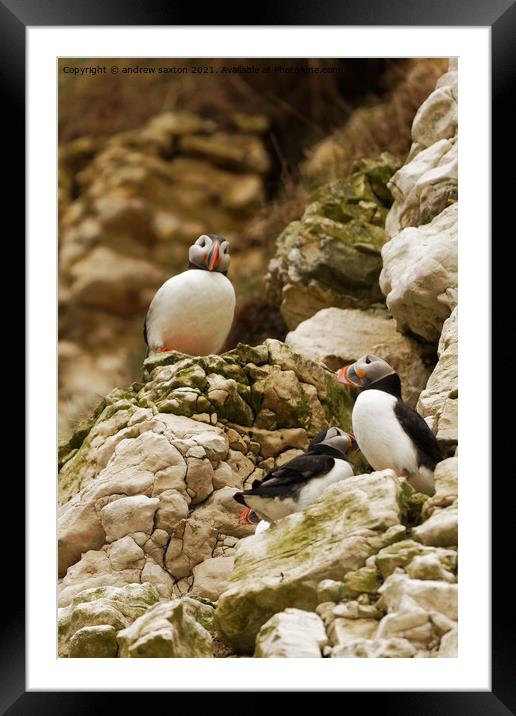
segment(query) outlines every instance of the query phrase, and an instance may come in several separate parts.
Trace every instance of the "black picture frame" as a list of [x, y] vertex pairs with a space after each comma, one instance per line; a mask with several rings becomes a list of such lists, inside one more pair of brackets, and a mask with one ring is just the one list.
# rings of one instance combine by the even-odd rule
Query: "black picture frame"
[[[380, 0], [289, 0], [281, 4], [267, 0], [246, 6], [245, 21], [235, 22], [233, 5], [203, 5], [201, 13], [197, 4], [143, 0], [0, 0], [0, 64], [4, 115], [9, 125], [9, 146], [15, 153], [9, 165], [9, 206], [17, 208], [16, 234], [24, 232], [25, 161], [25, 39], [27, 26], [136, 25], [265, 25], [482, 26], [492, 28], [492, 135], [495, 140], [492, 157], [493, 177], [501, 172], [510, 160], [511, 144], [503, 139], [513, 135], [514, 112], [508, 108], [510, 82], [515, 73], [516, 4], [511, 0], [404, 0], [387, 2]], [[516, 684], [514, 664], [514, 642], [508, 622], [508, 613], [513, 612], [512, 600], [507, 590], [506, 571], [496, 568], [497, 559], [512, 559], [497, 525], [512, 522], [506, 484], [497, 486], [493, 486], [493, 506], [496, 516], [493, 520], [492, 691], [428, 692], [390, 692], [346, 693], [345, 707], [353, 709], [348, 699], [367, 699], [365, 707], [389, 712], [422, 716], [456, 714], [500, 716], [516, 712]], [[19, 716], [29, 714], [86, 714], [115, 708], [122, 694], [86, 692], [25, 692], [25, 608], [21, 600], [1, 611], [2, 627], [0, 641], [0, 715]], [[514, 193], [512, 181], [500, 181], [492, 197], [493, 237], [511, 202], [509, 192]], [[4, 572], [17, 587], [16, 594], [23, 595], [24, 570], [20, 560], [20, 547], [15, 551], [6, 548], [7, 565]], [[24, 342], [21, 328], [14, 328], [18, 346]], [[20, 499], [23, 486], [21, 479], [16, 498]], [[135, 706], [138, 695], [129, 694]]]

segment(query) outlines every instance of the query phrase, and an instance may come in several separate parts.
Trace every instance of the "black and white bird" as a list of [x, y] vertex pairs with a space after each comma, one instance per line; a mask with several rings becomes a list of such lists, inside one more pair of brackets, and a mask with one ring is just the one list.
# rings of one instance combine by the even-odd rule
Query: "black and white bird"
[[355, 362], [337, 371], [337, 377], [340, 382], [361, 389], [354, 405], [352, 416], [353, 431], [360, 450], [373, 469], [380, 470], [391, 468], [398, 476], [405, 476], [410, 485], [417, 491], [431, 495], [435, 493], [434, 472], [436, 465], [442, 458], [436, 438], [423, 418], [414, 410], [403, 402], [401, 396], [401, 382], [398, 374], [385, 360], [373, 355], [365, 355]]
[[336, 427], [332, 427], [313, 438], [306, 453], [294, 458], [282, 466], [270, 469], [261, 480], [255, 480], [250, 489], [235, 493], [234, 499], [247, 508], [240, 517], [244, 520], [251, 516], [254, 523], [253, 513], [266, 522], [274, 522], [292, 513], [301, 511], [314, 502], [322, 493], [325, 488], [334, 483], [353, 476], [353, 469], [346, 459], [347, 453], [357, 447], [353, 436]]
[[158, 290], [152, 300], [144, 323], [144, 337], [150, 353], [175, 350], [193, 356], [208, 355], [221, 351], [232, 324], [235, 307], [235, 292], [231, 282], [226, 275], [230, 264], [229, 242], [222, 237], [212, 234], [206, 234], [199, 237], [189, 249], [189, 262], [187, 270], [168, 279]]

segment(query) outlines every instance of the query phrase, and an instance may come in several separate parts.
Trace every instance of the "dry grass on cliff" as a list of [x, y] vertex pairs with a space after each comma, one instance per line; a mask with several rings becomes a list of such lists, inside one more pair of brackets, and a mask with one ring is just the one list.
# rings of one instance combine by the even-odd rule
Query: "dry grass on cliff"
[[408, 68], [392, 67], [391, 74], [396, 74], [396, 82], [392, 77], [388, 82], [394, 87], [385, 99], [371, 95], [365, 104], [354, 111], [344, 125], [306, 151], [306, 160], [301, 165], [297, 174], [291, 174], [285, 162], [282, 169], [281, 189], [276, 197], [260, 214], [250, 226], [248, 234], [251, 242], [261, 242], [266, 252], [270, 249], [278, 235], [289, 222], [300, 218], [306, 205], [309, 194], [318, 185], [348, 176], [354, 163], [361, 158], [377, 156], [386, 150], [403, 161], [411, 146], [411, 126], [418, 108], [434, 88], [437, 80], [447, 69], [448, 59], [418, 59], [411, 60]]

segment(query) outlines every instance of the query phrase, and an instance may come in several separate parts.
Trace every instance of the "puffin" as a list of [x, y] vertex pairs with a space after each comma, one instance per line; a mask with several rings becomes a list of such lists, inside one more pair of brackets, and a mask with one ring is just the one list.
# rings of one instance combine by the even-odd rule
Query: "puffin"
[[195, 356], [209, 355], [220, 352], [232, 326], [236, 300], [234, 288], [227, 276], [230, 260], [229, 242], [222, 237], [214, 234], [202, 234], [189, 249], [189, 260], [187, 270], [168, 279], [158, 290], [151, 301], [144, 323], [144, 337], [149, 353], [176, 351]]
[[435, 493], [434, 471], [437, 464], [443, 459], [436, 438], [423, 418], [413, 409], [404, 403], [401, 396], [401, 381], [394, 369], [382, 358], [368, 354], [363, 356], [354, 363], [343, 367], [337, 373], [338, 382], [358, 388], [360, 392], [355, 402], [352, 414], [353, 430], [359, 449], [374, 470], [392, 469], [398, 476], [404, 476], [415, 490], [431, 496]]
[[306, 453], [296, 457], [283, 465], [269, 470], [261, 480], [255, 480], [250, 489], [235, 493], [233, 498], [247, 509], [239, 516], [242, 521], [254, 522], [256, 517], [270, 524], [292, 513], [302, 511], [315, 501], [328, 485], [353, 476], [353, 468], [346, 459], [348, 451], [356, 449], [356, 443], [353, 436], [336, 427], [332, 427], [321, 432], [313, 438]]

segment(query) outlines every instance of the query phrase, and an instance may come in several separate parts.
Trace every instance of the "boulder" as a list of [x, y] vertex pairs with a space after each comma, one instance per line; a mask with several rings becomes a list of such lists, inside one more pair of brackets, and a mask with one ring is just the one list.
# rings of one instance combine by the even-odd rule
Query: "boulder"
[[313, 611], [318, 603], [318, 585], [322, 579], [342, 580], [347, 573], [362, 567], [366, 559], [383, 545], [384, 533], [392, 526], [399, 524], [400, 509], [398, 504], [399, 490], [398, 482], [391, 470], [349, 478], [330, 487], [319, 500], [303, 512], [290, 515], [259, 534], [240, 541], [236, 554], [235, 568], [227, 590], [219, 599], [216, 612], [217, 622], [222, 633], [237, 652], [252, 653], [256, 636], [262, 625], [273, 615], [287, 608], [295, 608]]
[[400, 638], [391, 638], [387, 639], [358, 639], [332, 649], [331, 658], [410, 658], [415, 656], [416, 650], [408, 640]]
[[213, 658], [212, 636], [206, 626], [211, 625], [213, 608], [189, 598], [161, 602], [151, 608], [128, 627], [118, 633], [119, 657], [124, 658]]
[[58, 653], [60, 657], [117, 656], [116, 632], [128, 626], [151, 606], [158, 602], [158, 594], [150, 583], [137, 584], [133, 583], [122, 588], [116, 587], [106, 587], [86, 589], [75, 595], [68, 607], [58, 609]]
[[190, 593], [191, 597], [202, 597], [214, 602], [219, 598], [220, 594], [224, 592], [227, 588], [234, 564], [234, 557], [230, 556], [222, 556], [207, 559], [193, 568], [193, 574], [194, 580], [192, 589]]
[[458, 309], [456, 308], [444, 324], [438, 346], [438, 361], [418, 402], [418, 411], [425, 418], [435, 434], [445, 455], [453, 455], [458, 442]]
[[436, 343], [439, 339], [443, 324], [457, 304], [458, 294], [457, 223], [458, 215], [456, 202], [445, 209], [429, 223], [415, 227], [409, 226], [393, 237], [382, 249], [383, 266], [380, 278], [380, 284], [390, 311], [395, 318], [398, 330], [415, 334], [427, 342]]
[[456, 506], [452, 506], [444, 509], [435, 511], [426, 521], [413, 529], [414, 538], [426, 545], [446, 547], [458, 545], [458, 511]]
[[438, 612], [452, 620], [457, 620], [458, 615], [457, 592], [457, 585], [446, 582], [429, 580], [412, 579], [403, 574], [392, 574], [385, 581], [380, 590], [383, 602], [389, 612], [396, 612], [418, 608], [430, 612]]
[[405, 402], [415, 408], [421, 390], [425, 387], [432, 368], [431, 356], [423, 347], [414, 340], [397, 332], [395, 322], [386, 311], [378, 309], [374, 310], [342, 309], [332, 307], [318, 311], [315, 315], [299, 324], [294, 331], [289, 332], [285, 341], [295, 352], [309, 359], [322, 362], [332, 370], [336, 370], [344, 365], [352, 363], [367, 352], [383, 358], [400, 374]]
[[380, 286], [399, 330], [413, 334], [430, 343], [438, 342], [443, 324], [457, 304], [457, 158], [458, 154], [457, 133], [457, 68], [450, 64], [450, 71], [440, 78], [435, 89], [419, 109], [414, 119], [412, 130], [413, 144], [406, 163], [394, 175], [388, 185], [395, 200], [386, 219], [385, 230], [389, 238], [382, 248], [383, 267], [380, 277]]
[[322, 650], [328, 642], [323, 623], [317, 614], [293, 608], [289, 608], [280, 613], [276, 614], [262, 626], [257, 636], [254, 657], [259, 658], [321, 658]]
[[348, 180], [341, 180], [321, 188], [313, 194], [301, 220], [292, 222], [277, 239], [275, 257], [270, 261], [267, 279], [269, 296], [279, 306], [290, 330], [323, 308], [333, 306], [341, 308], [352, 307], [365, 308], [382, 300], [378, 282], [381, 266], [381, 248], [387, 238], [383, 228], [391, 198], [385, 184], [399, 165], [393, 157], [383, 155], [377, 160], [359, 162]]

